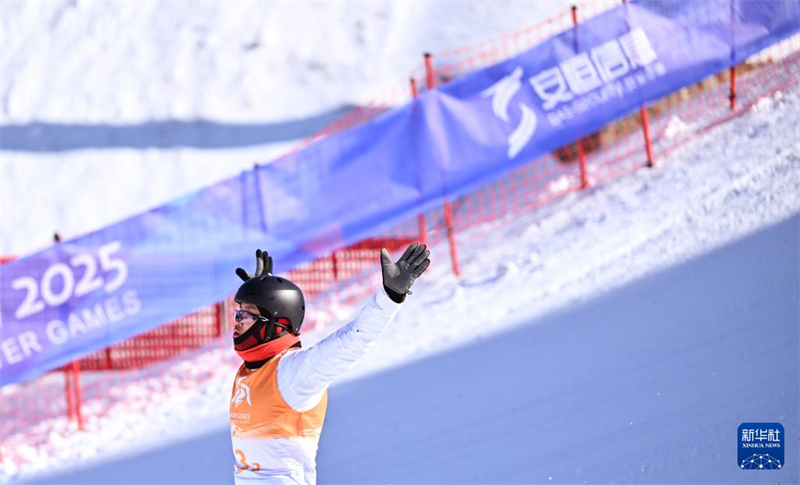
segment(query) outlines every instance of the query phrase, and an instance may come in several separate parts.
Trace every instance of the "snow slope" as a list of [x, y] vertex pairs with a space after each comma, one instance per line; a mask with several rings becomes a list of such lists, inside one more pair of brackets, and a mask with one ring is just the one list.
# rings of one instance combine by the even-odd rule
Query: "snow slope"
[[[459, 249], [463, 277], [450, 275], [446, 246], [433, 247], [434, 263], [378, 346], [333, 389], [319, 457], [320, 483], [518, 483], [671, 482], [694, 483], [799, 482], [798, 272], [800, 193], [800, 97], [795, 89], [762, 101], [746, 114], [658, 162], [658, 166], [562, 199]], [[22, 254], [49, 245], [53, 229], [69, 237], [100, 227], [267, 160], [350, 106], [361, 104], [405, 76], [425, 52], [456, 47], [524, 27], [567, 7], [567, 2], [308, 3], [288, 2], [109, 2], [105, 1], [0, 2], [0, 254]], [[230, 483], [232, 466], [226, 407], [236, 360], [230, 349], [215, 348], [189, 356], [170, 368], [120, 374], [115, 396], [86, 394], [84, 407], [109, 411], [80, 433], [62, 419], [39, 450], [2, 439], [1, 483]], [[791, 438], [786, 468], [777, 473], [735, 470], [735, 430], [744, 421], [780, 421]], [[338, 320], [303, 338], [308, 346], [353, 316], [353, 309], [337, 309]], [[689, 126], [677, 118], [670, 121], [676, 131]], [[156, 394], [146, 391], [165, 387], [177, 392]]]
[[[583, 301], [537, 319], [515, 313], [506, 317], [522, 327], [496, 332], [485, 325], [478, 343], [431, 356], [337, 388], [330, 394], [332, 404], [318, 459], [319, 477], [327, 483], [746, 483], [760, 482], [797, 483], [800, 371], [797, 360], [800, 332], [798, 321], [800, 217], [796, 216], [722, 248], [588, 301]], [[790, 446], [785, 468], [767, 476], [751, 474], [737, 468], [736, 443], [738, 425], [752, 421], [783, 423]]]
[[[609, 184], [574, 194], [524, 216], [478, 242], [459, 247], [463, 276], [458, 280], [449, 273], [447, 246], [433, 247], [431, 270], [415, 284], [414, 294], [379, 342], [343, 381], [331, 387], [329, 409], [318, 458], [321, 483], [798, 483], [800, 437], [800, 145], [800, 92], [795, 88], [760, 101], [748, 112], [658, 161], [657, 168], [635, 172]], [[232, 457], [225, 415], [234, 363], [219, 357], [229, 370], [174, 399], [138, 412], [124, 429], [98, 421], [89, 432], [69, 435], [48, 457], [53, 468], [78, 464], [28, 479], [26, 483], [232, 483]], [[786, 467], [776, 471], [748, 471], [737, 469], [736, 432], [742, 422], [777, 422], [785, 426], [787, 441]], [[308, 345], [332, 329], [328, 328], [304, 337]], [[172, 419], [179, 434], [154, 425]], [[29, 465], [16, 479], [42, 470], [41, 465]], [[103, 457], [80, 459], [88, 448]]]

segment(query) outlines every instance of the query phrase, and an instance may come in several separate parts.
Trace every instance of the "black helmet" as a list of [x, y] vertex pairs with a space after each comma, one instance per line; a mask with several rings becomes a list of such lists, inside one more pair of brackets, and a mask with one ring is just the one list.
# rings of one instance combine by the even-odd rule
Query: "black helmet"
[[[237, 291], [234, 300], [239, 303], [249, 303], [258, 307], [260, 315], [255, 324], [242, 334], [234, 338], [234, 342], [236, 350], [245, 350], [279, 337], [286, 331], [298, 336], [305, 314], [305, 303], [303, 294], [300, 288], [289, 280], [272, 274], [273, 262], [266, 251], [256, 250], [257, 264], [255, 274], [251, 275], [241, 268], [237, 268], [236, 273], [244, 282]], [[278, 325], [283, 326], [286, 330], [275, 330]]]
[[292, 333], [298, 336], [303, 322], [305, 310], [305, 303], [302, 291], [297, 285], [287, 279], [269, 274], [262, 274], [250, 278], [240, 286], [234, 298], [237, 303], [250, 303], [257, 306], [262, 316], [269, 318], [273, 322], [283, 319], [288, 320]]

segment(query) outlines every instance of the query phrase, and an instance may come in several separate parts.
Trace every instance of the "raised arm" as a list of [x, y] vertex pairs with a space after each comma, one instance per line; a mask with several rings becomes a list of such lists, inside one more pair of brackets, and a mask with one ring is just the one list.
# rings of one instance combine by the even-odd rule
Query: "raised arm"
[[320, 400], [325, 389], [354, 365], [371, 348], [400, 309], [415, 279], [423, 273], [430, 263], [425, 245], [413, 243], [396, 263], [392, 263], [386, 250], [381, 250], [381, 262], [384, 286], [369, 300], [356, 319], [309, 348], [291, 352], [282, 359], [278, 367], [278, 387], [285, 401], [295, 410], [304, 411], [313, 408]]

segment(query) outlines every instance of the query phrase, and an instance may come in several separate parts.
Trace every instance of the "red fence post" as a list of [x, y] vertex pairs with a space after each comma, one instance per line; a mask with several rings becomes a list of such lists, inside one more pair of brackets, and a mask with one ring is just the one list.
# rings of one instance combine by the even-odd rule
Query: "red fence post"
[[[579, 160], [580, 178], [581, 181], [580, 186], [581, 190], [587, 188], [589, 185], [586, 166], [586, 160], [584, 148], [584, 139], [580, 138], [577, 142], [578, 156]], [[577, 12], [577, 6], [572, 4], [571, 10], [573, 25], [575, 28], [575, 34], [574, 36], [575, 40], [574, 47], [576, 54], [578, 50], [578, 36], [577, 27], [578, 23]]]
[[[645, 107], [641, 105], [640, 110], [640, 115], [643, 129], [643, 133], [645, 142], [645, 146], [647, 158], [647, 167], [652, 168], [654, 165], [650, 136], [649, 129], [649, 124], [647, 112]], [[622, 4], [627, 4], [627, 0], [622, 0]]]
[[643, 128], [643, 132], [645, 141], [645, 146], [647, 157], [647, 167], [651, 168], [654, 166], [649, 130], [649, 125], [647, 112], [645, 107], [643, 105], [640, 109], [640, 114]]
[[[74, 417], [78, 420], [79, 428], [83, 430], [82, 423], [82, 418], [79, 409], [80, 404], [76, 400], [76, 394], [75, 390], [77, 381], [73, 382], [70, 374], [77, 372], [77, 362], [73, 361], [72, 365], [66, 365], [62, 368], [64, 373], [65, 381], [65, 395], [67, 403], [67, 416], [69, 421], [72, 421]], [[54, 244], [60, 243], [62, 239], [58, 232], [54, 232], [53, 239]]]
[[[420, 213], [418, 216], [418, 230], [420, 242], [423, 244], [427, 244], [427, 229], [426, 222], [424, 214]], [[418, 94], [417, 84], [415, 78], [411, 77], [410, 80], [410, 86], [413, 99], [416, 98]]]
[[68, 421], [72, 421], [74, 416], [74, 408], [72, 394], [72, 389], [70, 377], [70, 368], [65, 365], [62, 369], [64, 374], [65, 384], [65, 394], [67, 405], [67, 413]]
[[[74, 380], [70, 382], [69, 372], [68, 368], [64, 366], [65, 380], [65, 387], [67, 402], [67, 411], [68, 417], [71, 421], [73, 415], [77, 418], [79, 429], [83, 431], [84, 427], [81, 409], [81, 394], [79, 380], [79, 370], [78, 361], [74, 360], [70, 366]], [[58, 232], [55, 232], [53, 238], [54, 244], [60, 243], [62, 239]]]
[[586, 160], [584, 148], [584, 139], [582, 138], [577, 141], [579, 161], [580, 174], [581, 182], [580, 188], [583, 189], [587, 188], [589, 185], [586, 167]]
[[223, 312], [225, 311], [223, 303], [219, 302], [215, 304], [215, 336], [219, 338], [222, 336], [222, 330]]
[[74, 381], [73, 386], [75, 402], [75, 413], [77, 418], [79, 430], [84, 431], [84, 424], [82, 416], [81, 406], [81, 402], [82, 398], [81, 393], [79, 375], [80, 371], [77, 360], [72, 362], [72, 366]]
[[338, 272], [338, 260], [336, 255], [336, 251], [335, 250], [331, 253], [332, 265], [332, 269], [334, 280], [338, 280], [339, 279]]
[[453, 271], [456, 276], [460, 275], [459, 267], [456, 250], [456, 244], [454, 236], [453, 224], [452, 209], [450, 202], [445, 202], [444, 207], [445, 222], [447, 230], [447, 234], [450, 248], [451, 263]]
[[[571, 6], [571, 11], [573, 23], [574, 26], [577, 26], [578, 22], [577, 17], [577, 8], [576, 4]], [[576, 42], [576, 50], [577, 48], [577, 40]], [[576, 40], [577, 39], [577, 35], [576, 36]], [[577, 34], [577, 30], [576, 33]]]
[[736, 105], [736, 83], [735, 70], [735, 66], [731, 66], [729, 69], [730, 77], [730, 91], [729, 95], [730, 103], [730, 110], [734, 112]]
[[[452, 210], [450, 202], [445, 202], [444, 207], [445, 224], [449, 243], [452, 267], [453, 273], [458, 277], [460, 273], [457, 256], [454, 232]], [[432, 62], [432, 57], [430, 53], [425, 53], [424, 57], [428, 89], [433, 89], [435, 86], [435, 80]]]

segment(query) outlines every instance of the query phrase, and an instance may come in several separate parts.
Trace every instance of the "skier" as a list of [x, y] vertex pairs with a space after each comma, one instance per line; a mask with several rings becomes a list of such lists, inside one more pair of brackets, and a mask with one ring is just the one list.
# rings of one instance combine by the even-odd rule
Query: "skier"
[[365, 355], [400, 309], [413, 283], [429, 267], [429, 253], [425, 245], [414, 242], [394, 264], [386, 248], [380, 251], [383, 286], [368, 302], [356, 319], [309, 348], [302, 348], [299, 337], [305, 311], [305, 302], [301, 289], [289, 280], [272, 274], [273, 263], [267, 252], [256, 251], [256, 272], [252, 276], [240, 267], [235, 272], [244, 281], [234, 297], [240, 307], [235, 311], [234, 348], [244, 361], [237, 372], [230, 401], [231, 434], [235, 461], [234, 479], [237, 485], [254, 483], [277, 484], [316, 484], [316, 454], [327, 405], [327, 388]]

